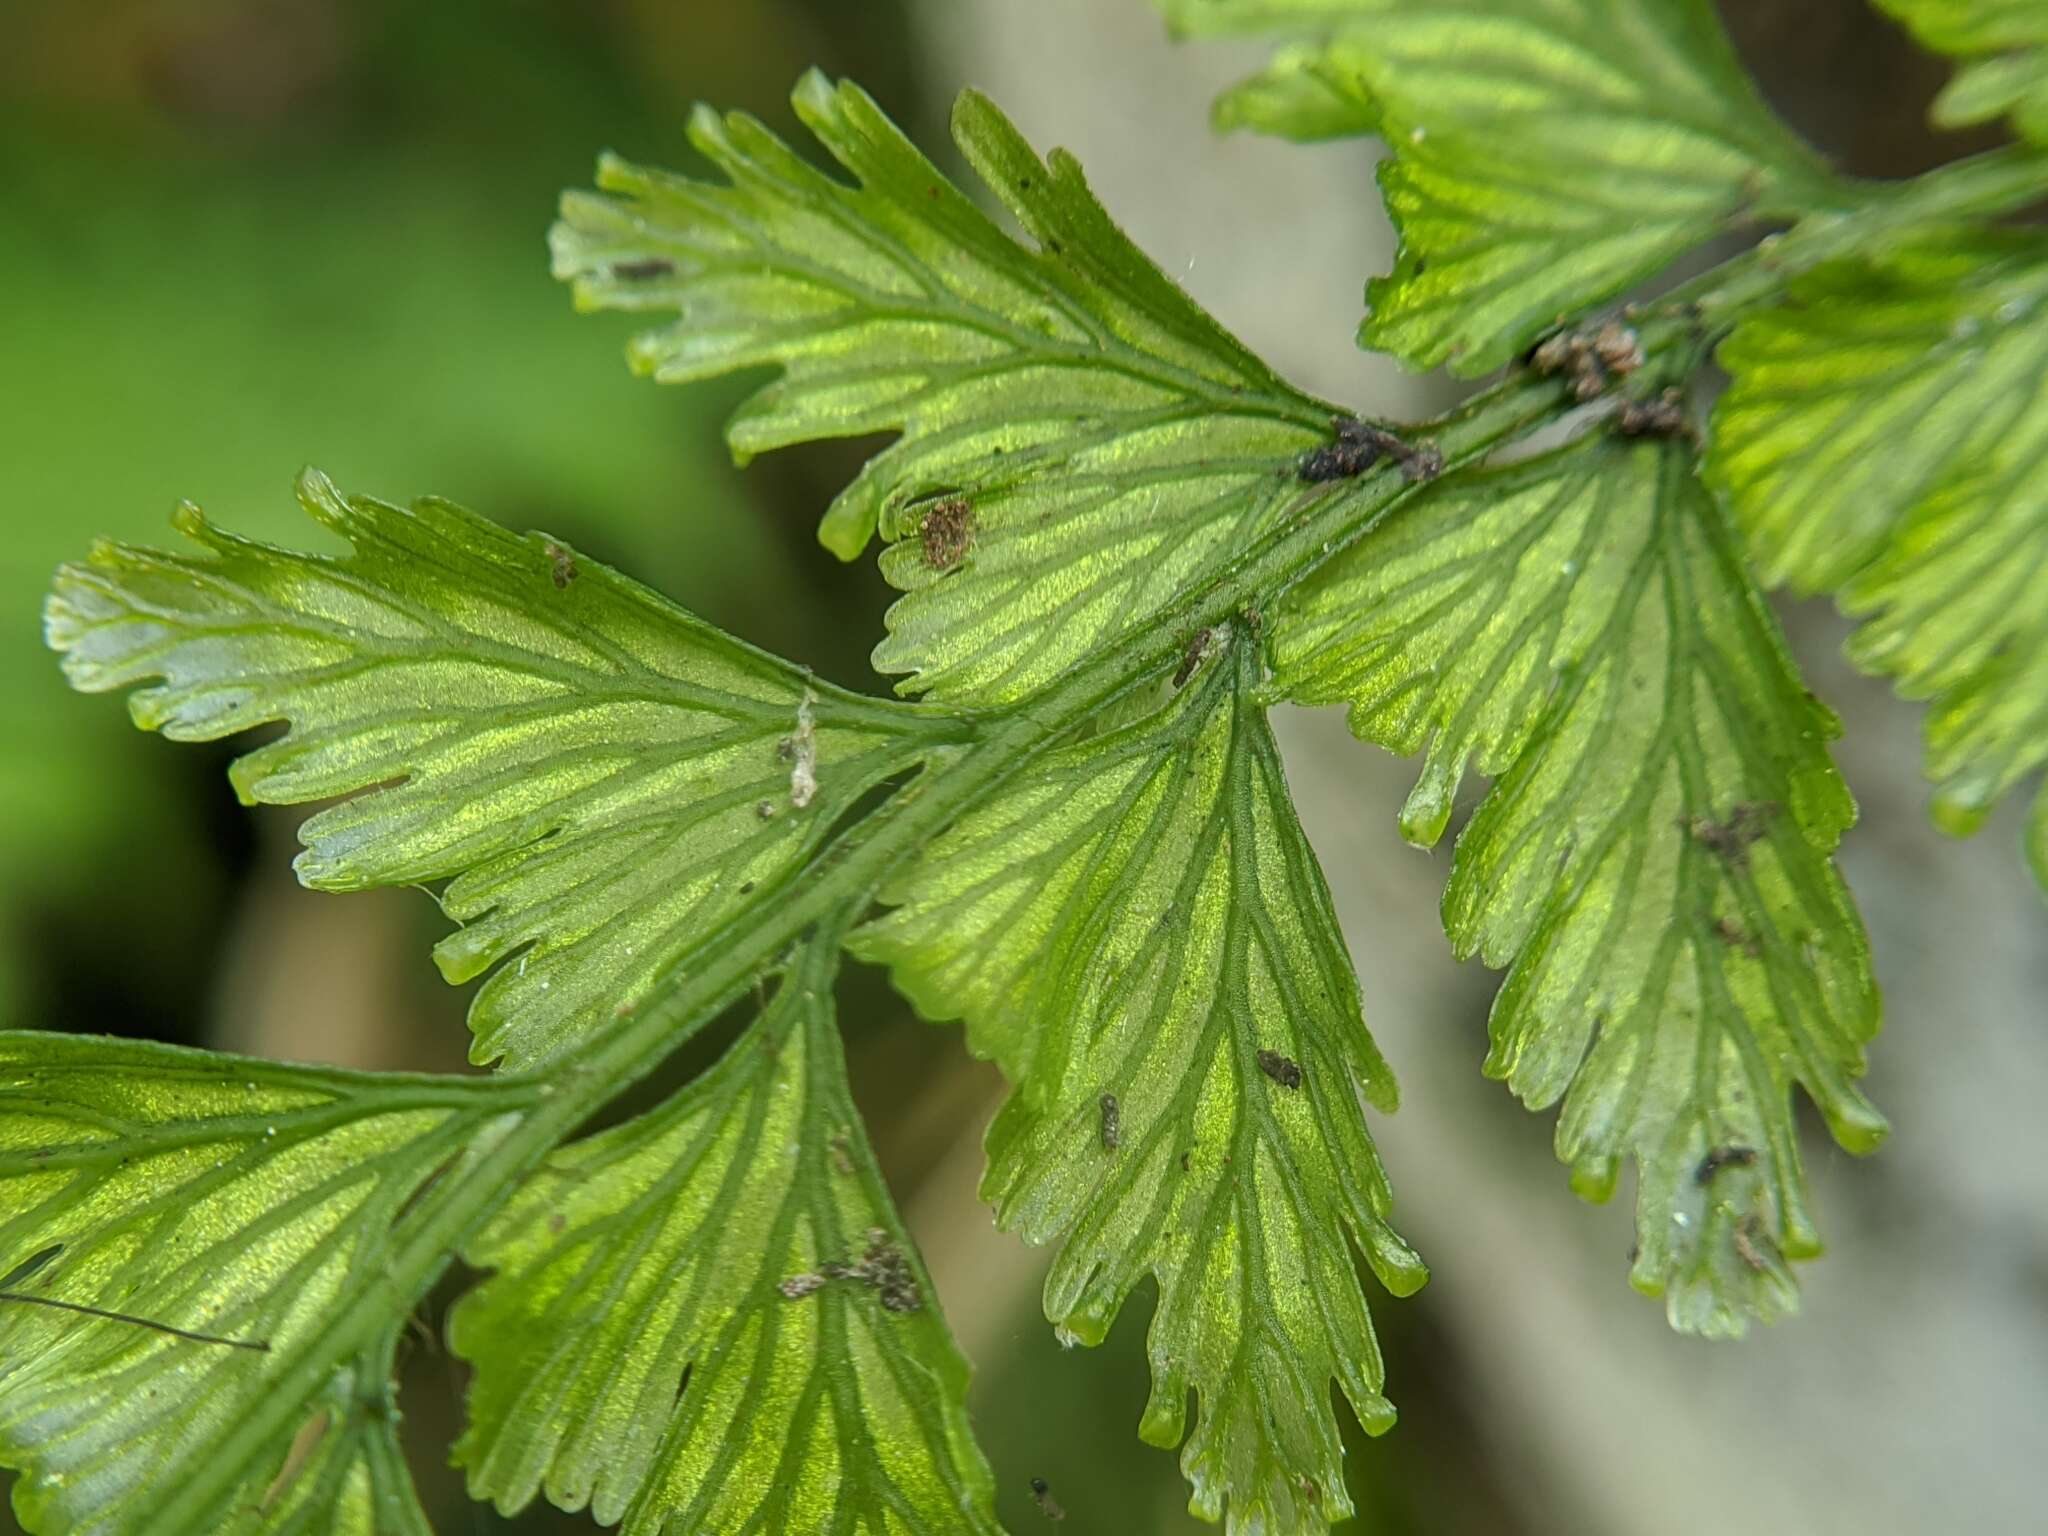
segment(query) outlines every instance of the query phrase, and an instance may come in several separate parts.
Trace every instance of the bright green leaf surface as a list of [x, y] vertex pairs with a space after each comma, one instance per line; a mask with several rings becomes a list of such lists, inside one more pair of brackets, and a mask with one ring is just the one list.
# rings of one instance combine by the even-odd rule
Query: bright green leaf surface
[[1191, 1386], [1201, 1418], [1182, 1455], [1197, 1512], [1240, 1531], [1319, 1531], [1349, 1510], [1328, 1386], [1333, 1376], [1369, 1431], [1393, 1422], [1354, 1255], [1362, 1250], [1389, 1289], [1406, 1295], [1424, 1280], [1422, 1265], [1386, 1224], [1391, 1197], [1362, 1114], [1363, 1099], [1391, 1110], [1394, 1084], [1362, 1024], [1356, 985], [1319, 871], [1295, 820], [1256, 689], [1256, 648], [1239, 635], [1216, 634], [1200, 673], [1156, 715], [1060, 751], [937, 845], [884, 897], [900, 907], [854, 937], [856, 953], [892, 965], [899, 985], [933, 1018], [965, 1016], [972, 1046], [997, 1060], [1019, 1088], [991, 1129], [986, 1189], [1003, 1222], [1035, 1241], [1065, 1239], [1046, 1287], [1047, 1314], [1068, 1337], [1098, 1343], [1131, 1289], [1150, 1272], [1161, 1296], [1148, 1339], [1155, 1386], [1140, 1434], [1163, 1447], [1180, 1441]]
[[[197, 1531], [382, 1536], [425, 1531], [394, 1443], [389, 1348], [411, 1302], [393, 1294], [385, 1339], [308, 1399], [275, 1389], [298, 1348], [314, 1344], [347, 1299], [375, 1290], [394, 1227], [415, 1195], [451, 1161], [480, 1153], [513, 1121], [470, 1083], [294, 1068], [151, 1045], [43, 1034], [0, 1035], [0, 1261], [14, 1267], [54, 1246], [58, 1253], [4, 1288], [267, 1348], [244, 1348], [180, 1338], [141, 1325], [26, 1304], [0, 1302], [0, 1459], [22, 1471], [14, 1503], [27, 1529], [76, 1536], [154, 1536]], [[168, 1520], [179, 1469], [225, 1456], [238, 1433], [251, 1450], [241, 1485], [215, 1507]], [[302, 1460], [286, 1460], [295, 1438], [317, 1420], [325, 1427]]]
[[557, 274], [574, 279], [579, 305], [678, 313], [678, 322], [634, 341], [633, 364], [663, 380], [685, 380], [770, 364], [783, 372], [737, 415], [730, 438], [742, 455], [809, 439], [899, 431], [827, 514], [822, 536], [841, 556], [854, 557], [878, 528], [891, 541], [882, 570], [908, 594], [892, 608], [877, 667], [916, 674], [902, 687], [988, 703], [1023, 697], [1137, 625], [1268, 524], [1299, 489], [1274, 470], [1328, 437], [1331, 409], [1291, 392], [1168, 280], [1113, 226], [1068, 155], [1041, 160], [991, 105], [971, 92], [960, 99], [953, 130], [964, 155], [1034, 243], [1017, 243], [943, 178], [858, 89], [811, 76], [796, 91], [796, 111], [857, 184], [819, 173], [748, 117], [696, 113], [690, 140], [728, 179], [721, 185], [604, 161], [598, 180], [609, 196], [570, 194], [553, 240]]
[[1936, 818], [1952, 832], [1973, 831], [2003, 794], [2048, 759], [2048, 307], [2048, 244], [2032, 233], [2005, 238], [1982, 236], [1891, 253], [1883, 262], [1825, 267], [1796, 289], [1793, 303], [1745, 321], [1720, 351], [1734, 381], [1716, 411], [1709, 474], [1733, 506], [1767, 577], [1806, 591], [1840, 588], [1843, 607], [1866, 618], [1849, 647], [1860, 666], [1893, 677], [1905, 697], [1933, 700], [1927, 724], [1928, 774], [1937, 781]]
[[1844, 1147], [1869, 1151], [1885, 1125], [1852, 1084], [1879, 1016], [1860, 923], [1829, 857], [1855, 811], [1825, 747], [1836, 722], [1798, 683], [1775, 626], [1680, 447], [1591, 438], [1517, 467], [1441, 481], [1324, 569], [1273, 615], [1275, 681], [1302, 703], [1349, 703], [1354, 732], [1403, 753], [1427, 752], [1402, 830], [1425, 846], [1441, 835], [1467, 770], [1496, 778], [1458, 843], [1443, 915], [1455, 951], [1509, 969], [1492, 1014], [1489, 1068], [1535, 1109], [1565, 1099], [1556, 1142], [1582, 1194], [1606, 1199], [1627, 1156], [1638, 1164], [1638, 1288], [1666, 1297], [1676, 1327], [1723, 1335], [1797, 1302], [1785, 1261], [1820, 1251], [1805, 1192], [1789, 1092], [1803, 1085]]
[[859, 796], [928, 752], [944, 722], [834, 690], [715, 631], [640, 587], [538, 535], [521, 538], [447, 502], [423, 501], [408, 511], [363, 498], [346, 500], [312, 474], [300, 488], [308, 512], [354, 546], [348, 559], [294, 554], [218, 532], [188, 507], [179, 524], [207, 553], [192, 558], [108, 545], [61, 573], [48, 608], [48, 633], [75, 687], [103, 691], [161, 677], [130, 700], [137, 723], [180, 740], [209, 740], [282, 719], [293, 729], [235, 764], [234, 784], [248, 802], [288, 803], [355, 795], [307, 820], [298, 870], [306, 884], [331, 891], [449, 879], [441, 904], [461, 926], [435, 954], [450, 981], [467, 981], [497, 965], [471, 1010], [474, 1059], [539, 1064], [648, 999], [682, 946], [750, 903], [767, 903]]
[[1370, 284], [1361, 342], [1413, 364], [1477, 376], [1507, 362], [1544, 330], [1662, 269], [1676, 256], [1750, 217], [1793, 211], [1831, 196], [1826, 172], [1765, 108], [1739, 66], [1706, 0], [1165, 0], [1171, 23], [1186, 34], [1287, 30], [1318, 35], [1313, 50], [1296, 49], [1222, 99], [1220, 121], [1308, 139], [1345, 131], [1378, 133], [1392, 151], [1379, 176], [1401, 243], [1393, 274]]
[[772, 1004], [715, 1067], [656, 1112], [561, 1150], [528, 1180], [467, 1257], [499, 1272], [458, 1305], [451, 1327], [455, 1349], [475, 1364], [470, 1429], [456, 1450], [475, 1494], [512, 1513], [544, 1489], [551, 1500], [636, 1536], [690, 1532], [705, 1536], [993, 1532], [990, 1478], [965, 1424], [966, 1367], [947, 1334], [925, 1276], [874, 1169], [847, 1088], [829, 996], [836, 945], [814, 941], [785, 975]]
[[2048, 142], [2048, 7], [2035, 0], [1874, 0], [1878, 7], [1903, 21], [1925, 46], [1966, 60], [1932, 106], [1931, 119], [1942, 127], [1962, 127], [2010, 114], [2020, 133], [2037, 142]]

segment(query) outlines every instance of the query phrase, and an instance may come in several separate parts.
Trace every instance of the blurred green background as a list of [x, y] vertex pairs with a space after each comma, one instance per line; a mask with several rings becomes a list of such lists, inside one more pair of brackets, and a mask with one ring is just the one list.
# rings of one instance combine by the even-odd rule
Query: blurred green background
[[[556, 531], [748, 638], [862, 687], [886, 596], [871, 565], [839, 566], [811, 532], [861, 445], [801, 449], [735, 472], [718, 425], [745, 385], [661, 391], [626, 373], [620, 322], [573, 316], [542, 243], [560, 189], [585, 183], [599, 148], [674, 164], [691, 100], [748, 108], [791, 131], [786, 91], [808, 64], [860, 79], [925, 145], [942, 145], [945, 104], [962, 83], [988, 85], [1039, 143], [1069, 142], [1163, 266], [1307, 385], [1374, 409], [1417, 415], [1442, 394], [1350, 350], [1361, 277], [1387, 263], [1367, 150], [1214, 142], [1202, 131], [1202, 102], [1257, 50], [1168, 50], [1144, 0], [0, 0], [0, 1014], [10, 1024], [134, 1034], [349, 1065], [463, 1069], [462, 994], [441, 986], [426, 957], [440, 919], [414, 892], [319, 898], [290, 880], [295, 813], [242, 811], [221, 778], [228, 750], [174, 747], [129, 729], [118, 703], [70, 695], [37, 633], [49, 571], [100, 536], [162, 542], [181, 496], [235, 531], [305, 543], [290, 484], [303, 462], [387, 499], [441, 493], [513, 525]], [[1739, 1351], [1677, 1339], [1623, 1284], [1628, 1212], [1578, 1208], [1548, 1154], [1548, 1128], [1477, 1076], [1490, 979], [1450, 965], [1433, 921], [1443, 864], [1397, 848], [1391, 827], [1404, 769], [1353, 745], [1331, 718], [1282, 720], [1290, 767], [1410, 1107], [1383, 1134], [1408, 1227], [1439, 1272], [1416, 1301], [1375, 1305], [1402, 1427], [1352, 1451], [1361, 1530], [1390, 1533], [1907, 1531], [2022, 1527], [2041, 1506], [2020, 1450], [2048, 1431], [2048, 1184], [2028, 1108], [2048, 1099], [2039, 914], [2000, 829], [1965, 851], [1937, 843], [1919, 816], [1912, 715], [1829, 660], [1840, 629], [1813, 608], [1791, 616], [1815, 682], [1851, 722], [1842, 758], [1877, 830], [1847, 850], [1902, 1037], [1882, 1041], [1874, 1089], [1903, 1134], [1867, 1169], [1812, 1147], [1838, 1260], [1815, 1271], [1813, 1315]], [[1037, 1529], [1028, 1480], [1045, 1476], [1077, 1532], [1194, 1532], [1175, 1460], [1135, 1441], [1145, 1390], [1142, 1295], [1099, 1352], [1061, 1352], [1038, 1312], [1043, 1257], [995, 1234], [974, 1195], [979, 1137], [1001, 1085], [946, 1033], [918, 1025], [875, 973], [855, 971], [842, 998], [858, 1097], [976, 1375], [974, 1409], [1012, 1530]], [[1964, 146], [1928, 141], [1918, 114], [1941, 75], [1850, 0], [1791, 6], [1729, 5], [1749, 59], [1801, 129], [1863, 171], [1904, 170]], [[407, 1437], [440, 1532], [591, 1530], [545, 1507], [508, 1522], [467, 1503], [444, 1460], [460, 1418], [461, 1366], [424, 1344], [406, 1362]], [[430, 1305], [430, 1337], [460, 1277]]]

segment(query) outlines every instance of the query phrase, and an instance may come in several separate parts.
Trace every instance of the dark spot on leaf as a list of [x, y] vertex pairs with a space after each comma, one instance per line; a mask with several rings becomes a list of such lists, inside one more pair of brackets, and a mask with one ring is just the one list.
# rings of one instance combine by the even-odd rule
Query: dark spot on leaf
[[1675, 388], [1668, 388], [1650, 399], [1626, 401], [1617, 418], [1617, 425], [1624, 436], [1639, 437], [1690, 438], [1691, 425], [1686, 415], [1681, 392]]
[[1755, 1148], [1741, 1145], [1727, 1145], [1713, 1148], [1702, 1159], [1694, 1171], [1695, 1184], [1703, 1187], [1709, 1185], [1722, 1168], [1731, 1166], [1746, 1167], [1756, 1164], [1758, 1153]]
[[1697, 842], [1721, 859], [1732, 869], [1739, 870], [1746, 867], [1749, 847], [1765, 836], [1769, 822], [1781, 809], [1773, 802], [1744, 802], [1733, 807], [1726, 818], [1721, 820], [1703, 816], [1681, 819], [1680, 826]]
[[567, 548], [552, 540], [543, 543], [543, 551], [549, 563], [553, 583], [558, 590], [566, 590], [576, 579], [579, 572], [573, 555]]
[[1561, 330], [1540, 341], [1526, 356], [1526, 365], [1545, 375], [1561, 375], [1570, 385], [1573, 396], [1580, 401], [1590, 401], [1605, 393], [1612, 381], [1640, 369], [1646, 360], [1635, 330], [1617, 320], [1608, 320], [1594, 330]]
[[670, 275], [675, 271], [675, 263], [667, 258], [653, 257], [612, 264], [610, 271], [614, 277], [627, 280], [643, 280]]
[[948, 571], [958, 566], [972, 547], [977, 528], [971, 504], [963, 497], [953, 496], [936, 501], [925, 513], [918, 524], [925, 564], [933, 570]]
[[1100, 1115], [1100, 1140], [1104, 1151], [1115, 1151], [1120, 1143], [1120, 1104], [1115, 1094], [1103, 1093], [1099, 1101]]
[[1333, 419], [1334, 442], [1306, 454], [1297, 466], [1296, 477], [1306, 483], [1322, 483], [1355, 478], [1384, 456], [1399, 464], [1409, 481], [1431, 480], [1443, 470], [1441, 451], [1433, 441], [1425, 440], [1412, 445], [1391, 431], [1348, 416]]
[[[855, 1281], [874, 1288], [884, 1309], [898, 1314], [919, 1311], [924, 1303], [912, 1264], [882, 1228], [871, 1228], [867, 1233], [867, 1249], [858, 1261], [837, 1260], [820, 1263], [817, 1276], [799, 1276], [783, 1283], [784, 1295], [808, 1294], [829, 1280]], [[791, 1292], [788, 1286], [813, 1278], [818, 1282], [801, 1291]]]
[[1257, 1062], [1262, 1072], [1279, 1085], [1290, 1090], [1300, 1089], [1303, 1079], [1303, 1071], [1299, 1064], [1290, 1058], [1277, 1052], [1261, 1048], [1257, 1053]]
[[823, 1288], [827, 1281], [826, 1276], [818, 1273], [800, 1273], [784, 1280], [776, 1287], [784, 1297], [793, 1300], [804, 1298]]
[[1212, 631], [1206, 627], [1197, 631], [1185, 652], [1182, 660], [1172, 679], [1172, 687], [1177, 690], [1184, 686], [1207, 657], [1210, 652], [1213, 636]]
[[1760, 1273], [1767, 1272], [1772, 1268], [1771, 1257], [1766, 1254], [1766, 1249], [1775, 1251], [1775, 1241], [1764, 1231], [1762, 1221], [1754, 1211], [1746, 1214], [1736, 1223], [1732, 1235], [1732, 1243], [1738, 1255], [1747, 1266]]
[[1717, 920], [1714, 932], [1723, 942], [1733, 948], [1738, 948], [1752, 958], [1759, 957], [1761, 950], [1759, 939], [1731, 918], [1724, 917]]

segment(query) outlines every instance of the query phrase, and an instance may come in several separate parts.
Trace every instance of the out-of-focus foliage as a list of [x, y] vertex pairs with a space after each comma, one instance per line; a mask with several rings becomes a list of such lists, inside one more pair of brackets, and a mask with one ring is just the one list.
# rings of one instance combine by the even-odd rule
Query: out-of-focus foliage
[[1943, 127], [1959, 127], [2009, 115], [2015, 128], [2036, 142], [2048, 142], [2048, 9], [2035, 0], [1874, 0], [1881, 9], [1903, 21], [1926, 46], [1962, 60], [1953, 79], [1932, 106], [1931, 119]]
[[[715, 434], [716, 399], [649, 396], [563, 308], [549, 282], [543, 237], [561, 187], [582, 174], [593, 142], [651, 152], [676, 142], [675, 101], [696, 90], [773, 105], [822, 38], [787, 9], [627, 7], [605, 15], [572, 4], [313, 0], [288, 7], [237, 0], [126, 0], [87, 7], [58, 0], [10, 5], [0, 63], [0, 287], [12, 295], [4, 342], [11, 385], [0, 438], [9, 483], [0, 568], [0, 700], [11, 726], [0, 741], [0, 794], [11, 824], [0, 844], [0, 1017], [24, 1021], [19, 959], [52, 908], [144, 901], [158, 866], [203, 891], [213, 869], [157, 753], [99, 712], [71, 708], [35, 641], [36, 614], [50, 568], [92, 535], [155, 540], [181, 495], [256, 536], [281, 536], [298, 521], [276, 492], [310, 459], [369, 489], [435, 486], [619, 556], [716, 619], [744, 604], [779, 620], [758, 638], [811, 648], [835, 634], [833, 615], [805, 622], [788, 548], [728, 466]], [[123, 968], [203, 976], [205, 935], [155, 921], [163, 946], [124, 945]], [[159, 852], [134, 894], [97, 878], [118, 849], [148, 844]], [[715, 519], [688, 512], [707, 498], [726, 504]]]

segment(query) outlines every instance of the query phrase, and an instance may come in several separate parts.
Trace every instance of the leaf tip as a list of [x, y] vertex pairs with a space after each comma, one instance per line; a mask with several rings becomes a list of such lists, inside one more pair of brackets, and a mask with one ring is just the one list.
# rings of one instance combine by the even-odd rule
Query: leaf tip
[[[295, 493], [300, 504], [309, 515], [324, 526], [339, 530], [350, 520], [350, 511], [346, 499], [329, 476], [311, 465], [300, 470], [295, 483]], [[188, 502], [181, 505], [181, 511], [188, 506], [196, 516], [198, 509]]]

